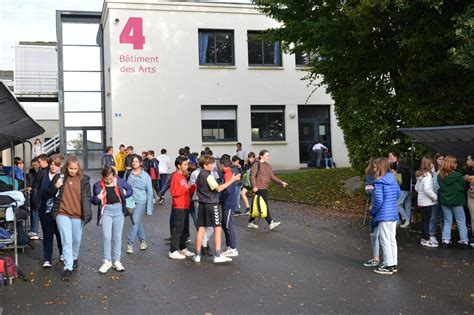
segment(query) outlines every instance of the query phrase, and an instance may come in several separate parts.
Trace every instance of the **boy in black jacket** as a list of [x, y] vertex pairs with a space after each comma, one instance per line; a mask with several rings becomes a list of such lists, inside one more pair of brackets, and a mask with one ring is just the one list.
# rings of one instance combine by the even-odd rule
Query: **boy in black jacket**
[[148, 167], [147, 171], [149, 174], [151, 178], [152, 182], [152, 186], [157, 195], [159, 196], [160, 191], [159, 182], [160, 178], [159, 169], [159, 161], [155, 158], [155, 154], [153, 150], [149, 150], [147, 153], [148, 165]]

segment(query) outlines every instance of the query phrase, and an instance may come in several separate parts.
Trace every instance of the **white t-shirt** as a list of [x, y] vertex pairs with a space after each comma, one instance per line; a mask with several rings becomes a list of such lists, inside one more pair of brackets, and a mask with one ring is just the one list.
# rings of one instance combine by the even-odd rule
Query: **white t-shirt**
[[157, 159], [159, 162], [159, 170], [160, 174], [169, 174], [171, 173], [170, 168], [171, 170], [172, 164], [170, 158], [170, 157], [165, 154], [162, 154], [158, 156]]
[[312, 149], [313, 151], [317, 150], [321, 150], [323, 149], [327, 150], [327, 146], [326, 148], [323, 144], [320, 143], [318, 143], [314, 145]]

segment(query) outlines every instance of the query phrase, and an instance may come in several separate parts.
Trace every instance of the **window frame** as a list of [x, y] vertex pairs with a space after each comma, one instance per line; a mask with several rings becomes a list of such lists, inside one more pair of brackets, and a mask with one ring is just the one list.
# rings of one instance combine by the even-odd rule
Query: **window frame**
[[265, 53], [264, 46], [265, 48], [265, 43], [269, 43], [263, 39], [259, 39], [261, 51], [262, 59], [262, 63], [255, 64], [250, 62], [250, 50], [249, 48], [251, 35], [257, 35], [262, 34], [262, 31], [248, 30], [247, 33], [247, 44], [248, 66], [251, 67], [279, 67], [277, 68], [283, 67], [283, 55], [281, 47], [281, 41], [276, 41], [272, 42], [274, 46], [276, 44], [274, 43], [279, 43], [279, 64], [272, 63], [272, 64], [265, 63]]
[[[231, 67], [235, 66], [235, 37], [233, 29], [209, 29], [203, 28], [205, 29], [198, 29], [198, 58], [199, 66], [204, 66], [204, 67], [208, 66], [212, 67], [213, 66], [218, 67], [227, 66]], [[214, 53], [215, 61], [214, 63], [205, 62], [207, 63], [201, 63], [201, 47], [200, 34], [203, 33], [214, 34], [214, 45], [216, 46], [217, 41], [216, 36], [217, 33], [226, 33], [228, 32], [231, 36], [231, 53], [232, 63], [219, 63], [217, 60], [217, 53], [215, 49], [215, 55]]]
[[[201, 105], [201, 139], [202, 143], [211, 143], [228, 142], [233, 142], [238, 141], [238, 126], [237, 105]], [[215, 121], [211, 119], [204, 119], [202, 118], [202, 114], [203, 110], [233, 110], [235, 113], [235, 119], [233, 120], [229, 119], [227, 120], [235, 122], [234, 123], [234, 129], [235, 137], [231, 138], [223, 139], [216, 138], [218, 139], [205, 139], [204, 136], [203, 120], [208, 120]], [[218, 128], [219, 126], [219, 122], [227, 119], [223, 119], [219, 120], [214, 120], [218, 122]]]
[[[277, 142], [286, 141], [286, 123], [285, 119], [286, 105], [251, 105], [250, 112], [251, 142]], [[253, 127], [253, 123], [252, 114], [258, 112], [267, 114], [272, 112], [270, 111], [281, 111], [282, 117], [282, 121], [283, 127], [282, 125], [283, 137], [281, 138], [254, 138], [252, 131]], [[265, 126], [266, 130], [270, 130], [269, 129], [268, 115], [266, 115], [265, 120]]]

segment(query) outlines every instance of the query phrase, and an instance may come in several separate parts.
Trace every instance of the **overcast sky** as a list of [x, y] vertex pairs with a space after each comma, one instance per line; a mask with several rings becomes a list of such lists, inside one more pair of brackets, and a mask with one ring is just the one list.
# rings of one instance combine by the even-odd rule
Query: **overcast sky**
[[103, 0], [0, 0], [0, 28], [1, 32], [0, 39], [0, 70], [14, 70], [14, 45], [17, 45], [19, 41], [57, 41], [56, 36], [56, 10], [101, 11]]

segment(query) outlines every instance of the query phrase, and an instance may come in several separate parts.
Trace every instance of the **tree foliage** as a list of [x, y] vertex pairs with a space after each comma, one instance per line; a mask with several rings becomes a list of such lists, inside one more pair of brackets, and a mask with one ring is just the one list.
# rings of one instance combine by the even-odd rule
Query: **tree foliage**
[[455, 0], [420, 0], [416, 1], [402, 0], [255, 0], [259, 10], [281, 23], [281, 27], [269, 30], [268, 36], [282, 41], [285, 49], [291, 52], [305, 52], [316, 56], [309, 65], [308, 80], [317, 87], [325, 87], [335, 101], [335, 110], [340, 126], [343, 130], [351, 161], [355, 168], [362, 170], [370, 156], [385, 156], [390, 149], [406, 153], [411, 141], [398, 131], [398, 127], [413, 127], [474, 124], [474, 82], [472, 41], [473, 35], [472, 13], [474, 9], [471, 1]]

